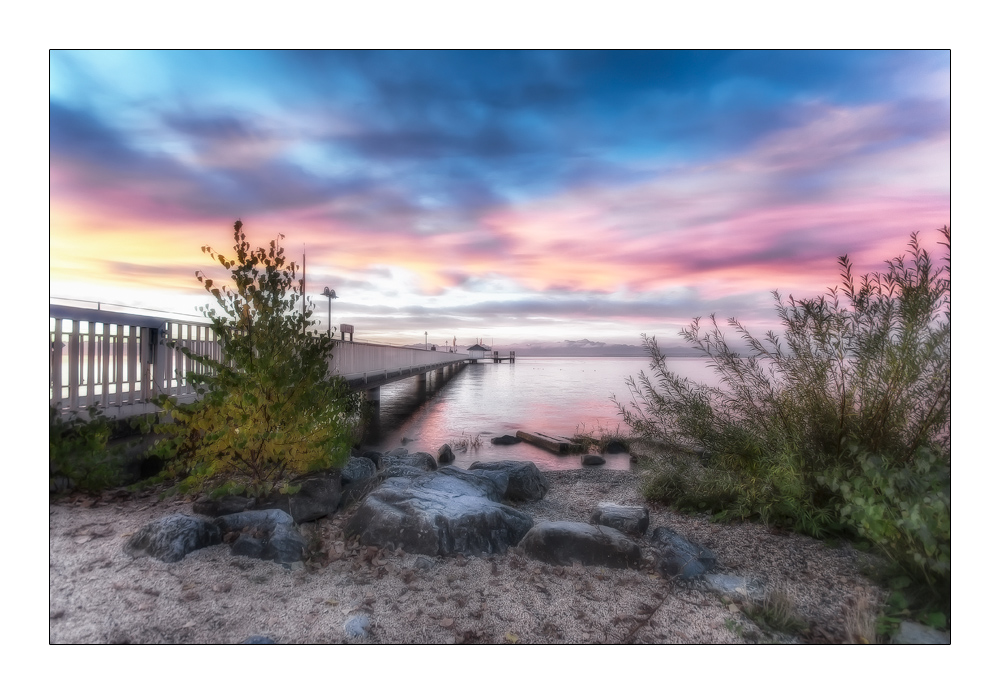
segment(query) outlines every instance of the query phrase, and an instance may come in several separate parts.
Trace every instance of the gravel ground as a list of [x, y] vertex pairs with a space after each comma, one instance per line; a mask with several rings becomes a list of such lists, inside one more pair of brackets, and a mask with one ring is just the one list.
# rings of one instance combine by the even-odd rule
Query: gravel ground
[[[593, 644], [730, 644], [764, 642], [858, 643], [859, 624], [882, 597], [877, 587], [858, 571], [859, 553], [849, 547], [833, 548], [809, 538], [772, 531], [756, 523], [722, 525], [650, 505], [651, 529], [665, 525], [715, 551], [720, 562], [717, 571], [758, 579], [771, 589], [784, 590], [808, 627], [795, 636], [760, 628], [746, 616], [747, 604], [729, 604], [697, 583], [667, 582], [653, 573], [651, 560], [639, 571], [580, 566], [554, 567], [523, 557], [516, 549], [493, 557], [425, 557], [356, 546], [343, 537], [344, 514], [299, 526], [315, 551], [303, 567], [289, 570], [271, 562], [231, 556], [225, 544], [199, 550], [170, 565], [147, 557], [132, 559], [122, 551], [126, 538], [150, 521], [175, 512], [192, 513], [190, 502], [116, 493], [97, 499], [78, 497], [50, 503], [49, 643], [239, 643], [256, 634], [283, 643], [448, 644], [452, 643]], [[584, 469], [546, 473], [551, 489], [544, 500], [515, 505], [537, 520], [586, 520], [600, 500], [630, 505], [643, 504], [635, 472]], [[346, 623], [368, 623], [364, 637], [348, 636]], [[653, 558], [649, 544], [642, 542], [644, 557]]]

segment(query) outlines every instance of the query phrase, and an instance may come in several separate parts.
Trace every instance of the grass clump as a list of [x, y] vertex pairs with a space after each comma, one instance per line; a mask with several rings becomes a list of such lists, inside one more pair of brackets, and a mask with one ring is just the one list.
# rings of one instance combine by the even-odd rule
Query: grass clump
[[[759, 340], [734, 317], [727, 321], [742, 343], [741, 352], [729, 345], [715, 316], [706, 330], [697, 318], [680, 334], [709, 361], [721, 380], [717, 387], [691, 381], [671, 371], [654, 338], [643, 335], [652, 374], [629, 380], [632, 402], [618, 405], [622, 418], [636, 436], [661, 452], [646, 457], [645, 494], [684, 510], [709, 512], [721, 519], [757, 519], [818, 537], [844, 535], [870, 543], [891, 560], [893, 568], [946, 603], [950, 594], [950, 256], [937, 265], [914, 233], [904, 254], [887, 262], [885, 272], [855, 278], [848, 256], [839, 258], [841, 282], [823, 295], [805, 300], [773, 293], [783, 335], [771, 331]], [[950, 228], [945, 226], [942, 245], [950, 252]]]
[[58, 494], [76, 489], [92, 493], [101, 491], [117, 485], [121, 482], [123, 458], [120, 453], [108, 447], [113, 424], [96, 406], [90, 406], [86, 418], [74, 412], [64, 418], [54, 407], [50, 407], [50, 494]]

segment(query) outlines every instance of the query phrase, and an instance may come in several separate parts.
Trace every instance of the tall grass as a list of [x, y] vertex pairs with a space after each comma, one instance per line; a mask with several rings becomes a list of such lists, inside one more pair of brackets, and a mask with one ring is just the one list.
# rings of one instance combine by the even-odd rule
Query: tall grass
[[[672, 373], [654, 338], [643, 335], [652, 370], [628, 381], [632, 402], [618, 404], [620, 415], [637, 437], [676, 453], [653, 457], [646, 494], [684, 508], [707, 510], [725, 518], [758, 518], [819, 536], [846, 532], [865, 539], [881, 549], [906, 572], [926, 585], [948, 590], [950, 570], [950, 227], [940, 229], [947, 253], [941, 265], [935, 263], [914, 232], [904, 254], [886, 262], [886, 270], [855, 278], [848, 256], [839, 257], [840, 284], [817, 298], [797, 299], [774, 293], [775, 306], [783, 331], [757, 338], [734, 317], [726, 321], [740, 341], [740, 350], [730, 346], [714, 314], [705, 329], [697, 318], [680, 335], [710, 361], [719, 378], [718, 387], [695, 382]], [[703, 457], [684, 455], [684, 451], [703, 451]]]

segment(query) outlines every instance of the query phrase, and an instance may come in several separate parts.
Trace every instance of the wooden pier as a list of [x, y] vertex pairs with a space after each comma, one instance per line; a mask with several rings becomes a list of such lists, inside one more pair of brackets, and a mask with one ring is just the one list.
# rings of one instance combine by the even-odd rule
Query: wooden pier
[[539, 432], [527, 432], [519, 430], [515, 433], [517, 438], [555, 453], [560, 454], [579, 453], [583, 452], [583, 445], [565, 437], [549, 435]]
[[507, 361], [511, 363], [515, 362], [515, 351], [510, 351], [508, 356], [501, 356], [499, 351], [493, 351], [492, 355], [492, 359], [493, 363], [499, 363]]

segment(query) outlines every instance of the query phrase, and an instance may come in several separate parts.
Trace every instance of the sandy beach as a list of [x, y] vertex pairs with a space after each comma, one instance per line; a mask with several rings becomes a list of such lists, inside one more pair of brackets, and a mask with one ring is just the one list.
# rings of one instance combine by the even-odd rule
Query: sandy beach
[[[50, 643], [236, 644], [256, 636], [279, 643], [480, 644], [730, 644], [768, 642], [857, 643], [880, 600], [880, 590], [858, 570], [862, 555], [848, 546], [831, 546], [813, 539], [769, 530], [759, 523], [719, 524], [650, 505], [650, 530], [665, 525], [716, 552], [719, 572], [757, 579], [768, 588], [784, 591], [809, 627], [795, 637], [762, 630], [745, 614], [746, 604], [725, 601], [697, 582], [666, 581], [653, 572], [651, 545], [641, 540], [646, 565], [638, 571], [585, 566], [555, 567], [523, 557], [517, 550], [490, 557], [427, 557], [358, 546], [343, 536], [348, 511], [299, 527], [310, 542], [310, 558], [300, 567], [286, 569], [272, 562], [232, 556], [224, 543], [193, 552], [175, 564], [128, 556], [122, 549], [129, 536], [154, 519], [177, 512], [192, 514], [190, 500], [159, 500], [154, 493], [132, 494], [122, 491], [95, 498], [81, 496], [50, 502]], [[599, 501], [643, 505], [636, 472], [583, 469], [545, 473], [551, 487], [544, 500], [515, 505], [535, 519], [586, 521]], [[344, 625], [366, 625], [362, 636], [350, 636]]]

